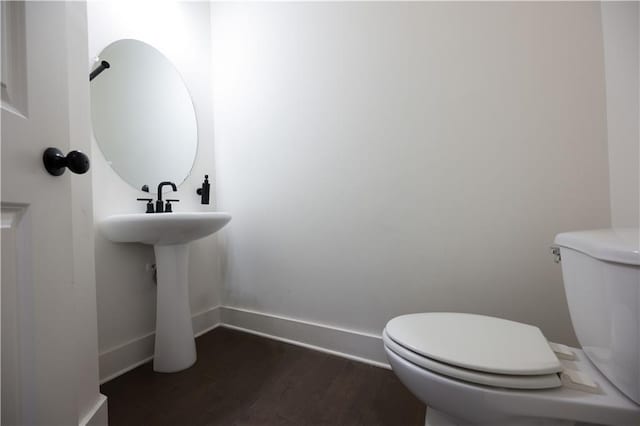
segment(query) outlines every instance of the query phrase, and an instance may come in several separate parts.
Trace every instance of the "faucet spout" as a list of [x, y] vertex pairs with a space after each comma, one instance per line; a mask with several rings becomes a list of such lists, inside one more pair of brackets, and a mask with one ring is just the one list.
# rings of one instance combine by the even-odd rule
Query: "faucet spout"
[[173, 182], [167, 181], [162, 181], [158, 186], [157, 190], [157, 194], [156, 209], [155, 208], [156, 213], [160, 213], [164, 212], [164, 207], [162, 197], [162, 190], [164, 186], [171, 186], [173, 191], [177, 191], [177, 187], [176, 186]]
[[168, 181], [163, 181], [158, 185], [157, 192], [158, 201], [162, 201], [162, 188], [165, 186], [171, 186], [173, 191], [177, 191], [177, 187], [176, 187], [175, 183]]

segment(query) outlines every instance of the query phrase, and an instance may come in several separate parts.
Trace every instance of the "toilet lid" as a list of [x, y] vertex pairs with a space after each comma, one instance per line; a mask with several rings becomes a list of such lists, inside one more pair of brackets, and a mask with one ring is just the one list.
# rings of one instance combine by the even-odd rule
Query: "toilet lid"
[[427, 358], [405, 348], [393, 341], [384, 329], [382, 338], [383, 337], [385, 348], [406, 360], [418, 366], [433, 372], [456, 379], [487, 386], [512, 389], [523, 389], [527, 390], [556, 388], [562, 386], [560, 375], [556, 374], [531, 375], [527, 376], [523, 375], [512, 375], [485, 373], [454, 366]]
[[391, 339], [400, 345], [425, 357], [455, 366], [486, 373], [513, 375], [537, 375], [557, 373], [562, 370], [561, 364], [549, 346], [545, 337], [537, 327], [503, 319], [481, 315], [458, 313], [420, 313], [400, 316], [393, 319], [386, 325], [386, 332]]

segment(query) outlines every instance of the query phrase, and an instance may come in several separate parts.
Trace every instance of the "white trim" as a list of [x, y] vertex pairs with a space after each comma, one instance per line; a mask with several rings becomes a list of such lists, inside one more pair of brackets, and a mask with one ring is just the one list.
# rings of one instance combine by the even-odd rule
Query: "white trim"
[[[100, 379], [99, 383], [101, 385], [122, 375], [144, 364], [145, 364], [153, 359], [153, 355], [145, 358], [132, 364], [125, 367], [103, 378], [102, 371], [102, 367], [100, 370], [101, 374], [100, 375]], [[100, 364], [102, 364], [102, 355], [98, 356], [100, 357]]]
[[325, 328], [344, 333], [353, 334], [370, 338], [379, 339], [382, 341], [382, 336], [376, 334], [353, 330], [336, 326], [332, 326], [320, 323], [289, 317], [248, 309], [229, 306], [219, 306], [224, 311], [231, 311], [240, 312], [245, 314], [258, 315], [269, 319], [286, 321], [308, 326]]
[[390, 369], [384, 353], [382, 337], [374, 334], [303, 320], [234, 307], [222, 306], [221, 311], [222, 326], [246, 332], [316, 350], [383, 368]]
[[[155, 335], [155, 331], [131, 340], [106, 350], [100, 353], [99, 357], [100, 385], [119, 376], [135, 368], [148, 362], [153, 359], [153, 354]], [[195, 337], [199, 336], [215, 328], [220, 325], [220, 306], [216, 306], [192, 315], [192, 320]]]
[[282, 342], [329, 354], [381, 368], [387, 369], [391, 369], [389, 364], [376, 361], [341, 352], [336, 351], [313, 345], [289, 339], [268, 334], [253, 330], [248, 329], [241, 327], [228, 324], [220, 324], [221, 327], [239, 331]]
[[221, 316], [220, 312], [221, 306], [217, 304], [217, 306], [207, 309], [196, 314], [192, 316], [194, 335], [196, 337], [200, 336], [214, 329], [220, 325], [221, 321]]
[[108, 412], [107, 397], [100, 393], [98, 399], [89, 412], [79, 421], [79, 426], [108, 426]]
[[[299, 346], [382, 368], [391, 369], [384, 353], [382, 338], [380, 335], [298, 319], [230, 306], [217, 306], [193, 315], [194, 334], [198, 337], [220, 326]], [[153, 350], [155, 333], [153, 332], [104, 351], [100, 355], [100, 384], [105, 383], [153, 359]]]

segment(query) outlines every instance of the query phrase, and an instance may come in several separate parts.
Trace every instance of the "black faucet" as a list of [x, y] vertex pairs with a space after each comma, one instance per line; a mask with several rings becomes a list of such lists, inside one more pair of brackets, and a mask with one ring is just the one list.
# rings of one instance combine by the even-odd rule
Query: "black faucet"
[[173, 182], [167, 181], [163, 181], [158, 185], [157, 192], [157, 197], [155, 213], [159, 213], [164, 211], [164, 207], [162, 199], [162, 188], [165, 186], [171, 186], [173, 191], [177, 191], [177, 187], [176, 186]]

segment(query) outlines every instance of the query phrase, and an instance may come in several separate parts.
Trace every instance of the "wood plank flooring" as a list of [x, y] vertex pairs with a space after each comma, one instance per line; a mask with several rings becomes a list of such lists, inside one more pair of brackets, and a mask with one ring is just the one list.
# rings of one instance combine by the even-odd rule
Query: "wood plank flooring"
[[354, 425], [423, 425], [425, 408], [398, 380], [391, 371], [359, 363], [319, 352], [224, 328], [219, 327], [197, 339], [198, 362], [192, 367], [179, 373], [166, 374], [153, 372], [151, 362], [139, 367], [101, 386], [101, 392], [108, 396], [109, 420], [110, 425]]

